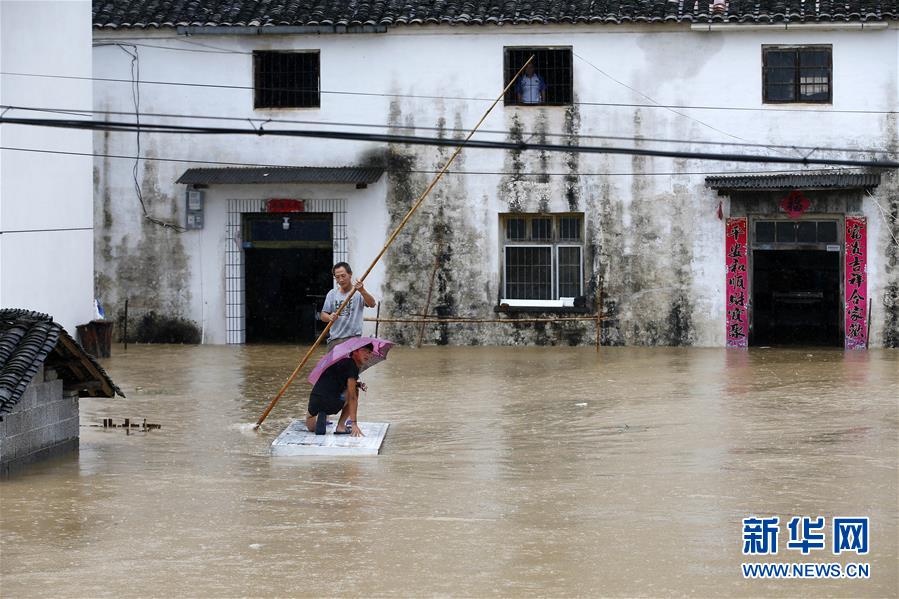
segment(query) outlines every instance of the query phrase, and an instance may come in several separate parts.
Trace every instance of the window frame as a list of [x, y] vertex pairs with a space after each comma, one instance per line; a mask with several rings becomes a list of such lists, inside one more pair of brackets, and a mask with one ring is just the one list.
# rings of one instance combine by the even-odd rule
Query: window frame
[[[508, 280], [506, 253], [506, 247], [523, 248], [549, 248], [550, 252], [550, 296], [557, 295], [556, 274], [556, 253], [552, 243], [545, 243], [541, 244], [535, 243], [514, 243], [503, 246], [503, 295], [506, 295]], [[544, 302], [553, 301], [552, 297], [550, 298], [533, 300], [521, 298], [510, 301], [529, 301]]]
[[[558, 45], [542, 46], [531, 46], [503, 46], [503, 87], [507, 85], [520, 67], [510, 64], [510, 52], [567, 52], [568, 56], [568, 78], [562, 85], [567, 86], [568, 93], [567, 101], [553, 102], [546, 101], [535, 103], [525, 103], [516, 101], [514, 84], [503, 97], [504, 106], [515, 107], [565, 107], [574, 105], [574, 73], [573, 46]], [[537, 72], [549, 86], [545, 75], [541, 75], [538, 67]], [[537, 62], [537, 55], [534, 60]]]
[[[829, 44], [813, 44], [811, 45], [762, 45], [761, 65], [762, 69], [762, 104], [833, 104], [834, 75], [833, 77], [833, 46]], [[806, 67], [810, 68], [826, 68], [828, 72], [827, 91], [827, 98], [819, 100], [803, 98], [801, 93], [802, 85], [802, 69], [801, 56], [803, 51], [826, 51], [828, 55], [828, 63], [826, 67]], [[769, 72], [776, 68], [768, 66], [768, 55], [775, 52], [780, 52], [784, 53], [791, 52], [795, 53], [795, 65], [793, 69], [793, 77], [792, 86], [794, 95], [793, 99], [782, 100], [769, 98]]]
[[[253, 101], [253, 109], [262, 111], [271, 110], [290, 110], [321, 109], [321, 49], [276, 50], [253, 50], [252, 55]], [[260, 70], [260, 62], [263, 55], [312, 55], [316, 57], [316, 86], [314, 103], [298, 105], [263, 105], [260, 90], [267, 90], [271, 91], [275, 88], [267, 88], [261, 85], [262, 74]], [[279, 90], [287, 93], [302, 94], [302, 91], [298, 92], [289, 88]]]
[[584, 245], [573, 244], [569, 241], [559, 241], [555, 246], [556, 271], [557, 275], [556, 286], [556, 294], [561, 298], [562, 296], [560, 290], [561, 282], [558, 278], [558, 273], [562, 270], [558, 262], [559, 259], [558, 248], [577, 248], [580, 250], [579, 255], [578, 291], [578, 293], [572, 297], [579, 297], [584, 295]]
[[[586, 286], [584, 278], [586, 269], [585, 259], [586, 247], [584, 231], [586, 216], [584, 212], [532, 213], [511, 212], [499, 214], [501, 277], [499, 293], [501, 303], [509, 306], [559, 308], [564, 307], [560, 293], [560, 275], [559, 248], [578, 248], [578, 292], [574, 297], [583, 297]], [[550, 249], [551, 281], [551, 299], [514, 299], [509, 297], [507, 261], [507, 251], [508, 247], [542, 247]], [[547, 241], [533, 239], [531, 221], [539, 218], [550, 218], [551, 239]], [[576, 218], [578, 222], [578, 230], [579, 240], [561, 239], [561, 223], [562, 218]], [[526, 238], [519, 240], [509, 239], [507, 235], [508, 227], [507, 222], [512, 219], [525, 219]]]

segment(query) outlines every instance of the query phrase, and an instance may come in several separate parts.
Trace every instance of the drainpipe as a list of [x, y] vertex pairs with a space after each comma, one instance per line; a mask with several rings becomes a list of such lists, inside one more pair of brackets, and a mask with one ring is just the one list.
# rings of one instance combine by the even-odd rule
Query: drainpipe
[[383, 33], [387, 31], [387, 25], [364, 24], [366, 25], [325, 25], [315, 26], [311, 25], [295, 26], [180, 26], [176, 28], [177, 34], [186, 36], [195, 35], [285, 35], [302, 34]]

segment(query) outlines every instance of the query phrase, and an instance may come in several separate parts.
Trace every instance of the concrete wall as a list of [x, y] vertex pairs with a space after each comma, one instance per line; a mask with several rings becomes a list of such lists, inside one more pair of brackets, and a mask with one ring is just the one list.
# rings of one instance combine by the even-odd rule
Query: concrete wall
[[[630, 146], [630, 142], [594, 136], [899, 150], [895, 109], [899, 101], [897, 27], [885, 29], [697, 32], [687, 26], [409, 27], [375, 35], [244, 36], [178, 36], [173, 32], [95, 32], [94, 75], [126, 81], [95, 83], [96, 109], [133, 113], [131, 58], [112, 42], [137, 45], [142, 80], [233, 86], [228, 88], [142, 84], [140, 102], [142, 112], [309, 121], [337, 128], [336, 122], [380, 124], [388, 132], [452, 136], [475, 123], [503, 85], [504, 46], [570, 46], [574, 53], [574, 105], [566, 107], [497, 107], [483, 125], [482, 139]], [[498, 298], [501, 267], [498, 214], [512, 210], [580, 211], [586, 215], [585, 290], [591, 297], [602, 280], [611, 321], [603, 333], [606, 343], [724, 345], [724, 228], [716, 213], [720, 198], [703, 184], [706, 174], [804, 170], [787, 166], [571, 153], [552, 154], [467, 150], [452, 169], [477, 173], [446, 176], [373, 274], [369, 288], [385, 301], [384, 312], [402, 316], [422, 310], [439, 237], [445, 238], [435, 301], [465, 316], [490, 316]], [[181, 233], [153, 225], [141, 216], [129, 159], [97, 158], [98, 293], [116, 310], [125, 294], [138, 295], [174, 313], [205, 324], [208, 342], [224, 339], [223, 284], [221, 261], [225, 204], [235, 193], [258, 197], [305, 197], [332, 191], [306, 187], [208, 190], [206, 231]], [[337, 166], [378, 163], [391, 169], [387, 181], [364, 191], [333, 190], [347, 200], [353, 265], [368, 264], [392, 228], [450, 153], [445, 149], [291, 138], [142, 135], [142, 154], [161, 158], [292, 165]], [[835, 80], [833, 106], [795, 105], [780, 111], [761, 103], [761, 47], [767, 44], [832, 44]], [[308, 49], [321, 51], [321, 109], [253, 110], [251, 52], [257, 49]], [[593, 324], [570, 324], [563, 327], [452, 327], [432, 333], [432, 339], [453, 343], [586, 343], [592, 341]], [[154, 216], [183, 224], [183, 187], [173, 183], [191, 163], [146, 161], [137, 168], [145, 204]], [[876, 305], [899, 287], [896, 253], [879, 207], [866, 197], [861, 207], [870, 224], [869, 274]], [[801, 152], [779, 148], [638, 142], [638, 147], [798, 156]], [[134, 155], [135, 134], [96, 134], [94, 150], [103, 155]], [[899, 209], [899, 180], [888, 175], [874, 197], [887, 212]], [[887, 310], [873, 311], [872, 345], [889, 339], [897, 325]], [[244, 122], [177, 119], [179, 123], [245, 126]], [[717, 107], [722, 109], [671, 109], [642, 106], [655, 104]], [[413, 330], [407, 327], [384, 331], [402, 341]], [[309, 124], [269, 123], [266, 128], [309, 128]], [[135, 274], [123, 282], [123, 264]]]
[[[50, 314], [73, 335], [76, 326], [93, 318], [93, 222], [92, 143], [91, 132], [20, 126], [6, 124], [0, 127], [0, 146], [21, 150], [0, 149], [0, 306], [32, 309]], [[90, 40], [91, 3], [86, 0], [67, 1], [0, 1], [0, 70], [6, 73], [50, 74], [90, 78], [92, 70]], [[0, 104], [32, 107], [91, 108], [92, 88], [89, 80], [24, 77], [4, 74], [0, 78]], [[68, 116], [10, 109], [4, 116], [22, 118], [73, 118]], [[20, 151], [35, 150], [81, 153], [74, 155]]]
[[10, 470], [49, 456], [68, 451], [78, 447], [79, 431], [78, 395], [76, 391], [63, 391], [63, 380], [58, 378], [54, 370], [41, 368], [12, 412], [3, 415], [0, 424], [0, 473], [6, 473]]

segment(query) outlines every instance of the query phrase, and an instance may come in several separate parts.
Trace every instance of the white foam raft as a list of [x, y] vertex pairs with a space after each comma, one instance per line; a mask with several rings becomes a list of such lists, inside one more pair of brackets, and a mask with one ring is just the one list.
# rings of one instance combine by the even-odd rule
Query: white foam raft
[[333, 435], [337, 422], [329, 422], [325, 435], [316, 435], [306, 429], [305, 422], [301, 420], [293, 420], [287, 427], [271, 444], [271, 455], [276, 456], [371, 456], [378, 455], [388, 429], [389, 423], [367, 422], [360, 423], [364, 437], [352, 437], [348, 435]]

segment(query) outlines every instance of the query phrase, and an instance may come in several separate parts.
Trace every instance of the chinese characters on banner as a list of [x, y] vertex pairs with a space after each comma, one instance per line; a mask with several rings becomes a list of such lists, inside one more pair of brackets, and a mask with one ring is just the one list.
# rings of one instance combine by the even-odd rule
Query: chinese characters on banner
[[726, 346], [730, 348], [744, 348], [748, 346], [748, 309], [749, 297], [747, 265], [748, 261], [747, 238], [747, 218], [743, 217], [726, 219]]
[[867, 338], [867, 329], [866, 325], [867, 311], [866, 247], [866, 219], [862, 217], [846, 217], [845, 247], [845, 349], [865, 349]]

